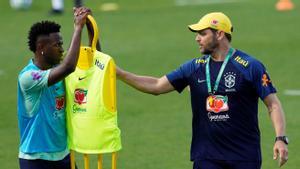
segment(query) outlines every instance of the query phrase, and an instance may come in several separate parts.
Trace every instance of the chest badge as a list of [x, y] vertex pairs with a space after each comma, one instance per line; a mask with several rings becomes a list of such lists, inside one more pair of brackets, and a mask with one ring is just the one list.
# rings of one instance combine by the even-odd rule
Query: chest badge
[[64, 96], [59, 96], [61, 97], [57, 97], [55, 98], [56, 110], [60, 110], [64, 108], [65, 104], [65, 100]]
[[75, 89], [74, 94], [75, 95], [74, 102], [79, 104], [79, 105], [83, 104], [87, 102], [87, 92], [89, 91], [79, 88], [77, 89]]
[[225, 86], [230, 89], [231, 88], [235, 86], [236, 80], [236, 74], [233, 72], [227, 72], [224, 76], [225, 82]]

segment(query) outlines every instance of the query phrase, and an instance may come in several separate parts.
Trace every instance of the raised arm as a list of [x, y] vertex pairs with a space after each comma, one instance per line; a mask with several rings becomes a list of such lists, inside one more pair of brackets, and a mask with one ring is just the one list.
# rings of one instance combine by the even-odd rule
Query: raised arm
[[[284, 113], [280, 102], [276, 94], [269, 94], [264, 100], [264, 102], [268, 109], [268, 111], [274, 127], [276, 135], [276, 137], [281, 136], [286, 136], [286, 132], [285, 130], [286, 126]], [[288, 158], [288, 150], [287, 146], [284, 142], [279, 140], [280, 141], [276, 141], [273, 148], [274, 154], [274, 160], [278, 158], [279, 156], [279, 165], [281, 166], [285, 164], [287, 162]]]
[[156, 95], [157, 95], [170, 92], [174, 90], [174, 88], [169, 81], [166, 76], [161, 77], [159, 78], [147, 76], [142, 76], [131, 73], [123, 70], [118, 67], [117, 68], [117, 78], [118, 78], [129, 85], [142, 92], [151, 94]]
[[90, 10], [86, 8], [82, 7], [74, 9], [74, 25], [75, 25], [73, 34], [69, 49], [64, 59], [61, 64], [51, 70], [49, 75], [48, 82], [48, 86], [50, 86], [56, 83], [64, 78], [75, 70], [77, 63], [79, 55], [80, 45], [81, 39], [81, 35], [83, 27], [86, 22], [87, 15], [90, 13]]

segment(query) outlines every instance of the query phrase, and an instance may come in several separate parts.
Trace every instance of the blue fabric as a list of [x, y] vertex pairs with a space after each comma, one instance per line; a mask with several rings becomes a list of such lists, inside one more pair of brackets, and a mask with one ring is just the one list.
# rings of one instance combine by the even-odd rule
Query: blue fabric
[[[70, 155], [68, 155], [63, 159], [58, 161], [54, 161], [40, 160], [33, 160], [19, 159], [19, 161], [20, 169], [69, 169], [71, 168], [70, 164]], [[77, 167], [75, 168], [77, 169]]]
[[48, 77], [51, 69], [43, 71], [33, 64], [32, 60], [30, 60], [27, 66], [19, 73], [18, 80], [18, 120], [20, 132], [20, 146], [19, 151], [26, 154], [41, 153], [52, 153], [65, 151], [67, 144], [65, 113], [65, 91], [63, 81], [61, 81], [49, 87], [48, 86]]
[[212, 160], [196, 160], [198, 161], [194, 161], [193, 169], [260, 169], [261, 167], [261, 163], [260, 161], [254, 162], [235, 161], [230, 161]]
[[45, 160], [54, 161], [60, 160], [67, 156], [70, 152], [68, 147], [66, 147], [65, 150], [56, 152], [47, 152], [31, 153], [24, 153], [20, 151], [19, 152], [19, 158], [24, 159], [30, 160], [41, 159]]
[[[263, 99], [270, 94], [277, 92], [272, 84], [269, 76], [263, 64], [257, 60], [241, 51], [237, 50], [230, 59], [223, 73], [216, 95], [228, 96], [228, 102], [229, 110], [224, 112], [215, 113], [206, 111], [206, 100], [208, 96], [208, 91], [206, 81], [205, 68], [207, 56], [191, 60], [181, 66], [177, 69], [167, 75], [167, 77], [170, 82], [178, 92], [182, 92], [185, 87], [190, 86], [190, 92], [193, 116], [192, 123], [192, 131], [191, 158], [192, 162], [197, 159], [237, 160], [246, 161], [261, 161], [260, 137], [260, 133], [258, 125], [258, 98]], [[211, 82], [213, 86], [222, 63], [211, 60], [210, 65]]]

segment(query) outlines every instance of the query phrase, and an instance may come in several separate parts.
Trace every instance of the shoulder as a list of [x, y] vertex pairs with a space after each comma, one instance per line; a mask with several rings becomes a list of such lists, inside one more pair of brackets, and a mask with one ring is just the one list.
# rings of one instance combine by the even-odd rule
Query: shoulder
[[30, 89], [38, 84], [42, 84], [43, 83], [47, 84], [49, 74], [51, 69], [45, 70], [41, 70], [37, 68], [33, 65], [31, 64], [29, 64], [19, 73], [18, 80], [19, 83], [21, 88], [25, 90]]
[[239, 50], [236, 50], [236, 51], [232, 58], [234, 63], [240, 66], [242, 66], [246, 68], [257, 64], [260, 62], [252, 56], [250, 56], [250, 55], [243, 52]]
[[197, 70], [203, 66], [204, 66], [207, 61], [207, 57], [209, 56], [205, 55], [204, 56], [197, 58], [192, 59], [184, 63], [181, 67], [188, 70], [188, 71], [192, 73], [193, 72]]
[[196, 58], [190, 60], [183, 64], [181, 67], [185, 73], [186, 76], [188, 77], [192, 75], [196, 72], [203, 69], [205, 66], [207, 62], [208, 55], [206, 55]]
[[98, 51], [96, 51], [94, 55], [94, 62], [95, 66], [97, 66], [102, 70], [103, 70], [107, 67], [112, 67], [110, 66], [115, 65], [113, 58], [109, 55]]
[[18, 79], [20, 82], [31, 79], [34, 77], [39, 78], [38, 74], [38, 70], [34, 68], [35, 67], [31, 64], [29, 64], [23, 68], [20, 72], [18, 78]]
[[109, 55], [105, 53], [103, 53], [99, 51], [95, 51], [94, 57], [97, 59], [106, 60], [108, 61], [112, 59], [113, 58]]
[[199, 66], [204, 65], [207, 61], [208, 55], [204, 55], [204, 56], [197, 58], [193, 59], [195, 66]]
[[248, 54], [239, 50], [236, 50], [235, 54], [233, 55], [232, 60], [233, 64], [239, 69], [245, 71], [250, 71], [258, 69], [260, 69], [264, 68], [264, 65], [257, 59], [255, 57], [251, 56]]
[[204, 64], [205, 62], [203, 57], [199, 58], [194, 58], [187, 61], [179, 66], [179, 67], [168, 74], [167, 73], [167, 78], [170, 80], [176, 79], [180, 79], [184, 78], [184, 79], [188, 78], [195, 72], [200, 68], [200, 66]]

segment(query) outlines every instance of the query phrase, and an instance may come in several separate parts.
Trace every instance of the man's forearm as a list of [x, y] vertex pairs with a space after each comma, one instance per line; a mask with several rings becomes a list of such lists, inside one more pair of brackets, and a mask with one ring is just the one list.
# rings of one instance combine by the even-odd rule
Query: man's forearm
[[146, 93], [157, 95], [160, 94], [155, 90], [156, 88], [156, 86], [155, 86], [158, 82], [158, 78], [147, 76], [140, 76], [126, 71], [122, 70], [119, 68], [117, 68], [117, 77], [124, 82], [138, 90], [143, 92]]
[[66, 72], [73, 72], [76, 67], [76, 66], [78, 59], [79, 55], [80, 47], [81, 38], [82, 26], [76, 26], [73, 34], [71, 42], [70, 47], [68, 50], [66, 57], [62, 63], [62, 65], [63, 63], [68, 71]]
[[284, 115], [283, 110], [280, 103], [276, 103], [278, 104], [273, 105], [271, 109], [269, 109], [270, 116], [272, 120], [276, 135], [277, 136], [282, 136], [286, 135], [285, 126], [286, 126], [285, 122], [285, 118]]
[[266, 105], [271, 119], [275, 130], [276, 136], [283, 136], [286, 134], [285, 127], [285, 119], [283, 110], [280, 102], [276, 94], [275, 93], [273, 94], [269, 94], [264, 100], [265, 105]]

